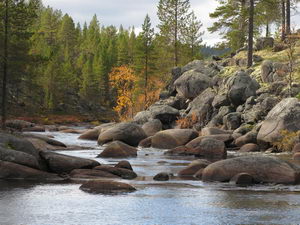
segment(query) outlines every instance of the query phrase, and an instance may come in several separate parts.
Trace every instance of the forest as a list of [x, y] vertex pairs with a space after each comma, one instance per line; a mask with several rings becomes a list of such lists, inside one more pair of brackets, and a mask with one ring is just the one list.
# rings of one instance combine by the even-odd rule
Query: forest
[[[75, 23], [73, 19], [59, 10], [44, 6], [42, 0], [1, 0], [0, 9], [1, 20], [0, 25], [1, 87], [2, 117], [47, 114], [68, 114], [91, 115], [95, 118], [106, 114], [111, 115], [113, 110], [122, 119], [130, 118], [137, 112], [146, 108], [158, 99], [159, 95], [170, 79], [170, 68], [183, 65], [195, 59], [202, 59], [209, 56], [213, 53], [228, 55], [247, 44], [253, 47], [253, 37], [270, 36], [272, 32], [279, 39], [284, 40], [293, 28], [291, 24], [291, 14], [295, 13], [297, 0], [250, 0], [218, 0], [219, 6], [210, 15], [216, 22], [206, 31], [202, 27], [201, 18], [193, 12], [190, 2], [186, 0], [175, 1], [159, 0], [157, 7], [157, 15], [160, 22], [157, 27], [153, 27], [149, 16], [145, 14], [145, 20], [141, 22], [143, 31], [137, 34], [134, 27], [127, 28], [101, 25], [101, 14], [98, 19], [95, 13], [92, 20], [83, 24]], [[221, 34], [224, 41], [213, 47], [203, 46], [202, 39], [204, 32], [217, 32]], [[251, 51], [250, 47], [248, 66], [252, 66]]]

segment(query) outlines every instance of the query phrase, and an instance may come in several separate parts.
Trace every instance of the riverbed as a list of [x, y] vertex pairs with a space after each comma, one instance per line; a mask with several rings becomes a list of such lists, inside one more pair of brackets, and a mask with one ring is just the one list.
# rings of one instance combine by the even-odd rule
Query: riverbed
[[[238, 188], [229, 184], [211, 183], [204, 183], [198, 180], [182, 180], [175, 177], [167, 182], [161, 182], [153, 181], [153, 176], [160, 172], [167, 172], [175, 175], [194, 159], [190, 157], [172, 157], [163, 155], [163, 150], [151, 149], [139, 149], [137, 158], [128, 159], [139, 177], [134, 180], [121, 180], [136, 187], [137, 191], [132, 193], [119, 195], [97, 195], [85, 193], [78, 188], [83, 181], [47, 183], [38, 183], [19, 181], [0, 181], [0, 225], [97, 225], [182, 225], [197, 225], [206, 224], [210, 225], [257, 224], [272, 224], [293, 225], [300, 224], [300, 186], [268, 185], [259, 185], [246, 188]], [[78, 134], [64, 134], [56, 132], [50, 132], [56, 139], [70, 145], [77, 145], [94, 148], [90, 150], [58, 151], [64, 154], [94, 159], [104, 149], [96, 145], [97, 142], [77, 140]], [[97, 159], [100, 163], [113, 165], [121, 160], [111, 159]]]

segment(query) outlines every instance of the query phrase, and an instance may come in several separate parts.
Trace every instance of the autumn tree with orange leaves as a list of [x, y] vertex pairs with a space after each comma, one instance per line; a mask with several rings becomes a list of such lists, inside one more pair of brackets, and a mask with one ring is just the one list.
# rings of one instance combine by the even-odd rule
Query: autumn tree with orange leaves
[[118, 114], [121, 120], [125, 120], [131, 117], [132, 117], [133, 111], [132, 109], [134, 104], [133, 99], [136, 78], [134, 72], [130, 67], [126, 66], [121, 66], [119, 67], [115, 67], [109, 75], [110, 83], [112, 88], [115, 89], [117, 94], [116, 99], [116, 105], [114, 109]]

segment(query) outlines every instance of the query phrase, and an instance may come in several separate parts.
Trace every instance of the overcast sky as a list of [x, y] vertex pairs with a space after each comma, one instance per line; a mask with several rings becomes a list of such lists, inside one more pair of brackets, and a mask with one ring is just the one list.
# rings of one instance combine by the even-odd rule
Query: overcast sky
[[[63, 13], [67, 13], [73, 18], [75, 22], [80, 22], [82, 25], [85, 21], [89, 22], [95, 13], [96, 14], [101, 24], [106, 26], [111, 25], [119, 26], [121, 24], [126, 28], [131, 26], [135, 26], [137, 32], [141, 30], [141, 25], [147, 13], [151, 16], [152, 24], [155, 27], [158, 23], [158, 19], [156, 15], [158, 0], [42, 0], [45, 6], [50, 6], [56, 9], [61, 9]], [[213, 0], [190, 0], [192, 8], [195, 12], [198, 18], [202, 21], [204, 34], [203, 39], [205, 43], [212, 45], [220, 40], [218, 33], [210, 34], [207, 29], [213, 22], [209, 17], [209, 13], [214, 11], [217, 6], [217, 1]], [[300, 22], [300, 16], [298, 16], [293, 18], [293, 22], [298, 21], [298, 29]]]

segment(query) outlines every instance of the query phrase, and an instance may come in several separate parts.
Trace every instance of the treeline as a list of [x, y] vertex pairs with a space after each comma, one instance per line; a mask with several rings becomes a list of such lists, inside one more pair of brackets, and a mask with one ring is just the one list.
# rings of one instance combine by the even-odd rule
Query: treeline
[[[119, 110], [120, 114], [128, 113], [128, 104], [124, 103], [118, 94], [117, 86], [113, 86], [116, 75], [111, 73], [121, 70], [132, 71], [134, 78], [129, 87], [131, 92], [130, 101], [137, 108], [143, 108], [156, 97], [159, 90], [167, 79], [171, 67], [184, 64], [193, 59], [201, 58], [200, 49], [203, 34], [201, 30], [202, 25], [190, 8], [189, 0], [160, 0], [158, 4], [158, 14], [160, 21], [158, 34], [154, 32], [150, 17], [146, 15], [145, 20], [141, 22], [143, 28], [141, 33], [137, 34], [134, 27], [128, 28], [101, 25], [96, 15], [89, 23], [82, 24], [76, 24], [70, 16], [50, 7], [44, 7], [40, 0], [0, 0], [0, 20], [1, 74], [2, 109], [6, 109], [5, 102], [9, 102], [9, 109], [18, 108], [23, 112], [57, 112], [74, 113], [86, 110], [110, 109], [117, 106], [118, 102], [123, 106]], [[5, 117], [5, 111], [1, 113]], [[125, 78], [124, 82], [128, 82]]]
[[210, 13], [210, 17], [216, 20], [212, 26], [207, 29], [211, 32], [216, 32], [220, 33], [225, 41], [224, 41], [221, 46], [230, 48], [234, 51], [245, 46], [246, 44], [251, 45], [251, 39], [256, 36], [263, 36], [267, 37], [271, 36], [271, 32], [275, 30], [275, 37], [284, 41], [287, 36], [292, 32], [293, 28], [291, 20], [291, 16], [296, 11], [298, 0], [217, 0], [219, 5], [214, 12]]

